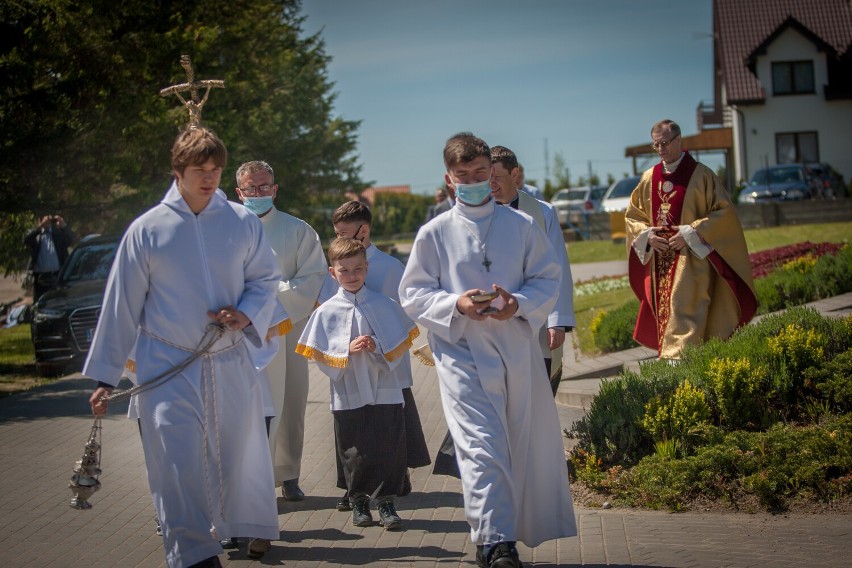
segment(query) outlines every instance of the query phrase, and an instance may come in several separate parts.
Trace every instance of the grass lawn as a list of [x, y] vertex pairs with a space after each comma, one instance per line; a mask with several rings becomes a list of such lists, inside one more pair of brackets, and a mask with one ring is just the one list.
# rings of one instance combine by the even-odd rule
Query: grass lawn
[[0, 399], [13, 393], [23, 391], [48, 382], [53, 379], [45, 379], [38, 377], [35, 370], [34, 355], [29, 326], [25, 324], [7, 328], [0, 328]]
[[[805, 241], [818, 242], [848, 242], [852, 237], [852, 222], [840, 222], [836, 223], [813, 224], [753, 229], [744, 231], [748, 249], [750, 253]], [[620, 260], [626, 258], [626, 247], [624, 243], [614, 243], [610, 241], [578, 241], [567, 244], [570, 262], [574, 264], [578, 263]]]
[[[745, 230], [745, 236], [749, 253], [806, 241], [817, 242], [849, 242], [852, 237], [852, 222], [842, 222]], [[590, 328], [590, 324], [595, 315], [601, 310], [611, 310], [632, 299], [633, 295], [631, 288], [605, 292], [587, 296], [575, 297], [575, 313], [577, 318], [576, 337], [579, 348], [583, 354], [593, 356], [600, 353], [595, 347]], [[580, 241], [568, 243], [569, 258], [572, 264], [623, 259], [626, 253], [625, 244], [614, 244], [609, 241]]]
[[593, 356], [599, 354], [599, 350], [595, 346], [590, 327], [591, 322], [597, 313], [614, 309], [624, 304], [634, 297], [632, 289], [628, 287], [621, 289], [608, 291], [576, 297], [574, 301], [574, 306], [577, 323], [574, 332], [580, 350], [584, 355]]

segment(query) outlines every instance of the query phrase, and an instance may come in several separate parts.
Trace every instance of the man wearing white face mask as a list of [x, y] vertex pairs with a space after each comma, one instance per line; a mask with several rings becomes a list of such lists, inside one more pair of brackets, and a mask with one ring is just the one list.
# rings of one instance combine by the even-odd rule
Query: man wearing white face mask
[[274, 202], [278, 187], [274, 182], [273, 170], [266, 162], [253, 161], [240, 165], [236, 175], [238, 196], [245, 206], [261, 218], [265, 237], [275, 253], [283, 276], [278, 288], [278, 297], [294, 326], [285, 337], [281, 338], [279, 351], [267, 368], [272, 396], [277, 413], [270, 426], [270, 440], [276, 484], [281, 484], [283, 497], [287, 500], [304, 500], [304, 494], [298, 484], [304, 440], [304, 421], [309, 387], [307, 360], [295, 353], [295, 345], [315, 305], [328, 270], [318, 235], [306, 222], [275, 209]]
[[462, 482], [466, 516], [471, 528], [471, 539], [477, 546], [476, 560], [479, 567], [519, 568], [521, 564], [515, 545], [517, 540], [533, 547], [547, 540], [577, 535], [559, 421], [548, 382], [541, 349], [534, 340], [555, 303], [562, 270], [543, 230], [527, 216], [498, 205], [490, 195], [491, 155], [488, 145], [470, 133], [459, 133], [448, 140], [444, 149], [445, 181], [456, 190], [457, 206], [420, 227], [399, 288], [400, 302], [409, 316], [428, 330], [428, 340], [435, 359], [445, 417], [454, 442]]

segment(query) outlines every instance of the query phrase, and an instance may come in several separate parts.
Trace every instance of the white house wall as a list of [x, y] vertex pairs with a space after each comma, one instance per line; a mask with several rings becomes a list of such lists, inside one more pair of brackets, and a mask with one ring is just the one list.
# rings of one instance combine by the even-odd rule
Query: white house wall
[[[824, 87], [827, 83], [826, 55], [818, 50], [812, 42], [793, 29], [788, 27], [768, 48], [766, 55], [758, 56], [756, 70], [766, 95], [765, 104], [757, 105], [739, 106], [742, 116], [734, 115], [734, 144], [745, 142], [746, 147], [736, 152], [737, 170], [739, 179], [748, 179], [758, 169], [767, 164], [776, 165], [775, 133], [817, 131], [820, 161], [827, 163], [843, 175], [847, 184], [852, 178], [852, 100], [825, 101]], [[810, 60], [814, 61], [815, 94], [773, 96], [771, 62]], [[745, 172], [742, 168], [742, 162], [747, 167]]]

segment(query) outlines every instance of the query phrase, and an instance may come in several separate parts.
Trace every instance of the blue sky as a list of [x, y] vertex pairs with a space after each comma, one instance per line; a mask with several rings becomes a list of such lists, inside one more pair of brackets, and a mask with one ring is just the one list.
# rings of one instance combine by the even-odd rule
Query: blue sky
[[[588, 176], [588, 161], [603, 181], [609, 173], [618, 178], [632, 170], [631, 160], [624, 158], [624, 147], [647, 142], [651, 124], [667, 117], [678, 122], [686, 135], [696, 133], [696, 107], [700, 101], [712, 99], [712, 0], [418, 0], [303, 0], [304, 29], [307, 34], [320, 31], [332, 60], [327, 70], [337, 96], [334, 113], [349, 120], [360, 120], [358, 147], [363, 179], [379, 185], [409, 184], [416, 193], [430, 193], [443, 182], [442, 148], [447, 138], [459, 131], [471, 131], [491, 144], [512, 148], [526, 168], [527, 177], [542, 185], [547, 173], [546, 150], [552, 179], [554, 155], [562, 154], [574, 185], [579, 176]], [[715, 168], [720, 159], [707, 156], [701, 159]]]

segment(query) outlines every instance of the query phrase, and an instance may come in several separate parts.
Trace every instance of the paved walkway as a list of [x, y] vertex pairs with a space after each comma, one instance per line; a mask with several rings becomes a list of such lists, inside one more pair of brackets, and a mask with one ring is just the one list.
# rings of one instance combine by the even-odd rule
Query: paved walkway
[[[160, 539], [154, 533], [154, 514], [147, 488], [141, 449], [135, 422], [125, 420], [117, 407], [103, 423], [102, 489], [91, 498], [94, 508], [85, 512], [71, 509], [68, 483], [74, 463], [80, 456], [92, 422], [86, 402], [93, 384], [75, 374], [43, 388], [0, 400], [0, 449], [5, 481], [0, 497], [0, 566], [16, 568], [103, 567], [153, 568], [165, 566]], [[576, 507], [580, 536], [549, 542], [532, 550], [520, 546], [526, 566], [749, 567], [849, 566], [852, 555], [852, 515], [680, 514], [631, 510], [604, 510]], [[350, 515], [333, 509], [340, 492], [334, 485], [333, 440], [326, 381], [314, 374], [309, 397], [302, 485], [309, 498], [295, 504], [279, 499], [281, 539], [261, 561], [248, 560], [244, 548], [220, 556], [228, 567], [269, 566], [305, 567], [367, 565], [384, 567], [474, 566], [474, 547], [469, 541], [458, 480], [430, 474], [426, 469], [413, 470], [413, 494], [399, 501], [399, 510], [407, 525], [404, 532], [386, 532], [380, 527], [359, 528], [352, 526]], [[446, 430], [442, 414], [434, 369], [415, 363], [415, 394], [428, 442], [434, 454]], [[584, 381], [598, 382], [595, 378], [576, 379], [590, 368], [614, 364], [605, 360], [588, 360], [568, 366], [571, 373], [560, 389], [560, 401]], [[818, 309], [841, 313], [851, 311], [851, 294], [819, 304]], [[559, 403], [564, 426], [581, 411]], [[621, 354], [630, 364], [634, 357]]]

